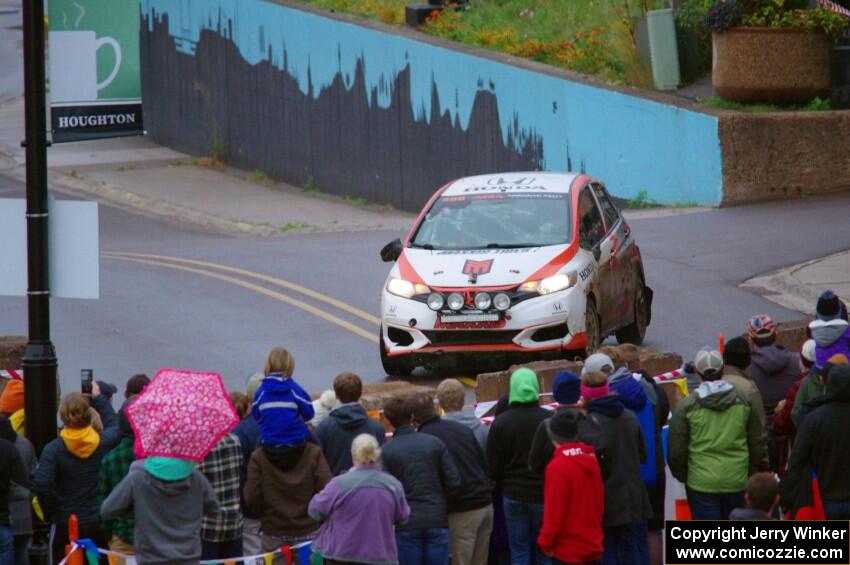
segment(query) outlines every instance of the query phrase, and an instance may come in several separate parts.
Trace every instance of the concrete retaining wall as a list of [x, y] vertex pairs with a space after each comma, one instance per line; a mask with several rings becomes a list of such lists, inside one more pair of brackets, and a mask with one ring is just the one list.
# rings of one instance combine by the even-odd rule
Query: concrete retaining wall
[[721, 116], [719, 128], [723, 159], [723, 205], [732, 205], [750, 202], [810, 196], [850, 190], [850, 144], [845, 143], [850, 137], [850, 112], [799, 112], [795, 113], [766, 113], [762, 114], [728, 113]]
[[714, 205], [721, 203], [722, 177], [717, 115], [692, 110], [680, 99], [603, 85], [569, 72], [432, 38], [416, 32], [283, 3], [259, 0], [142, 0], [141, 48], [145, 125], [155, 141], [195, 154], [214, 154], [242, 168], [260, 169], [299, 186], [312, 176], [320, 189], [417, 210], [441, 183], [464, 175], [501, 170], [583, 170], [604, 180], [614, 195], [629, 199], [643, 191], [660, 203], [685, 202]]

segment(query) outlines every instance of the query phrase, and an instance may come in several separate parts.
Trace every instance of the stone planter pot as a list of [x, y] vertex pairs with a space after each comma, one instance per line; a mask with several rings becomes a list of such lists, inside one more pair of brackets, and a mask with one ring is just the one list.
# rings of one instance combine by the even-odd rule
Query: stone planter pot
[[764, 102], [780, 104], [806, 103], [816, 97], [827, 98], [830, 93], [830, 57], [832, 45], [825, 34], [794, 28], [758, 28], [736, 27], [722, 33], [713, 34], [712, 82], [717, 95], [727, 99], [742, 102]]

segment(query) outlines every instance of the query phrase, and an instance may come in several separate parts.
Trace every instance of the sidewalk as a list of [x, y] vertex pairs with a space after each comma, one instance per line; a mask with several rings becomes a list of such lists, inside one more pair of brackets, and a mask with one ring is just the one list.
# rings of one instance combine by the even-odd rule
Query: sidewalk
[[813, 316], [818, 297], [824, 290], [831, 289], [850, 306], [850, 250], [829, 256], [809, 261], [745, 281], [741, 286], [785, 307]]
[[[129, 137], [53, 145], [48, 151], [50, 190], [82, 198], [96, 199], [103, 203], [143, 214], [201, 226], [214, 231], [238, 235], [271, 236], [292, 232], [319, 232], [393, 229], [401, 231], [409, 228], [416, 216], [383, 206], [302, 189], [271, 179], [260, 173], [250, 173], [180, 153], [155, 144], [145, 137]], [[19, 98], [0, 105], [0, 174], [23, 181], [25, 154], [19, 142], [24, 138], [23, 115], [23, 100]]]

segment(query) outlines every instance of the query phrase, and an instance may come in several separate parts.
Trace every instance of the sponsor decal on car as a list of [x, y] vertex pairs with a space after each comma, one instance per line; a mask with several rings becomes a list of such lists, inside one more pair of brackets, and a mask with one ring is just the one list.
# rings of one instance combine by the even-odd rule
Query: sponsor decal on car
[[479, 275], [488, 274], [491, 270], [493, 259], [491, 259], [480, 261], [467, 259], [465, 262], [463, 268], [462, 273], [468, 275]]
[[593, 264], [589, 263], [579, 274], [581, 281], [584, 281], [591, 276], [595, 268]]

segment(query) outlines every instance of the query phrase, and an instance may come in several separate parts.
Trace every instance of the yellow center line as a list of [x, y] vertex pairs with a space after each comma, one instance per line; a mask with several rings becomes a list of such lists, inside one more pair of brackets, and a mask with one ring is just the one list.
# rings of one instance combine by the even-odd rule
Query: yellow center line
[[367, 312], [327, 295], [295, 283], [267, 275], [225, 265], [198, 260], [140, 253], [122, 252], [103, 252], [102, 256], [117, 257], [128, 257], [165, 261], [215, 269], [240, 275], [262, 281], [297, 292], [321, 302], [325, 303], [376, 325], [380, 325], [381, 319]]
[[151, 265], [188, 272], [234, 284], [296, 307], [336, 325], [370, 341], [378, 343], [379, 339], [376, 333], [370, 332], [332, 314], [284, 294], [268, 289], [264, 287], [229, 276], [192, 267], [148, 259], [126, 257], [116, 254], [103, 254], [109, 258], [131, 262]]

